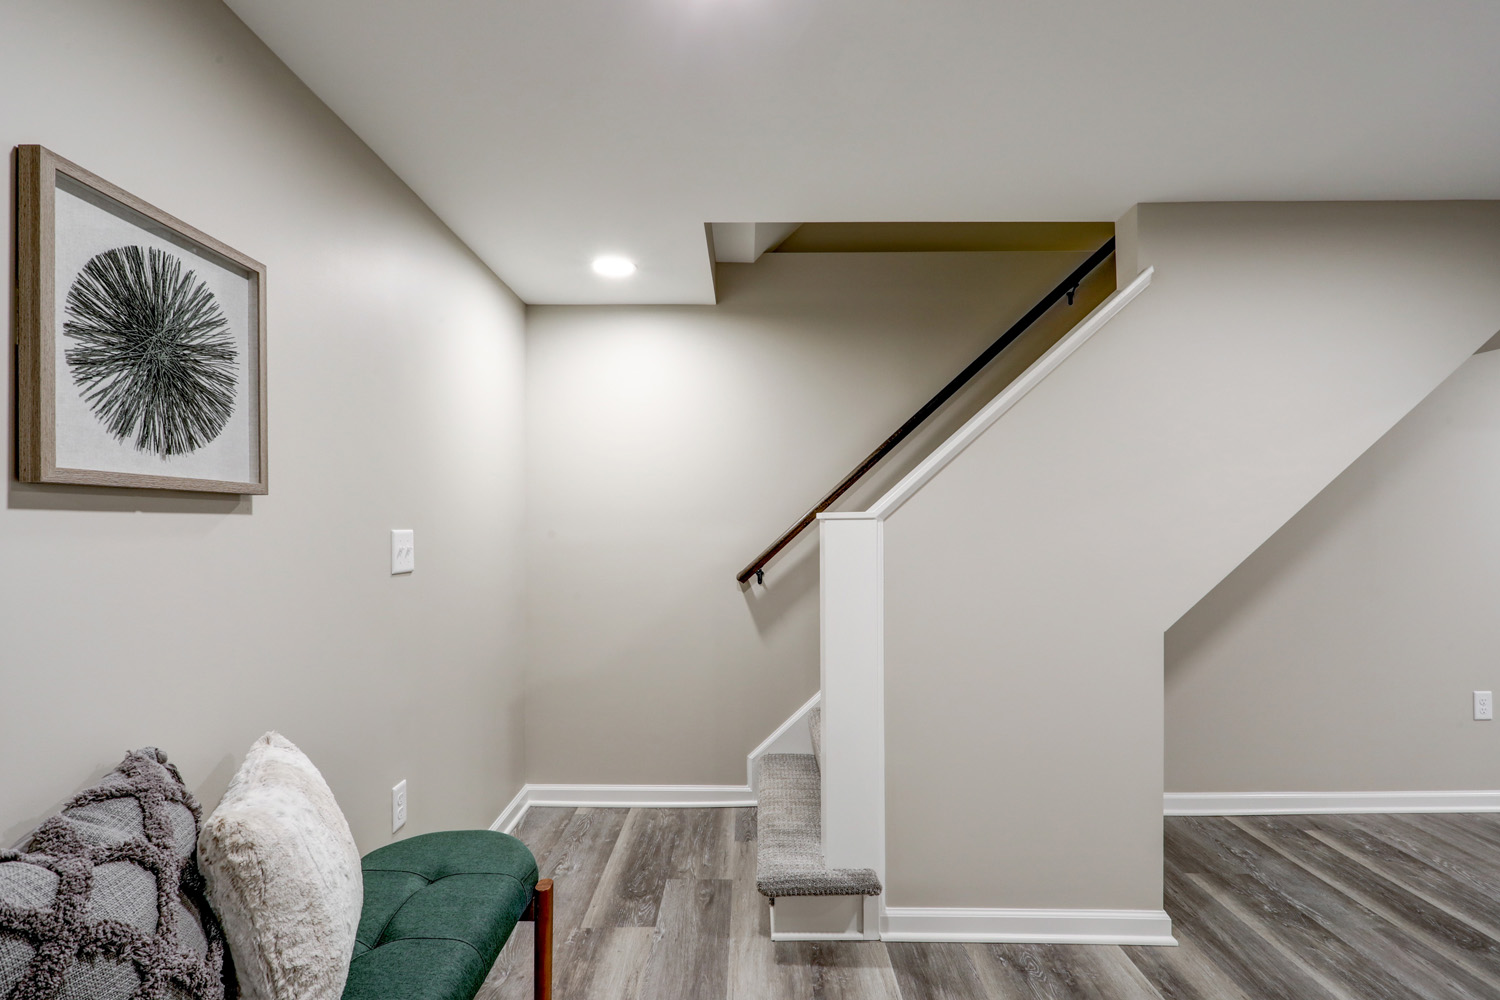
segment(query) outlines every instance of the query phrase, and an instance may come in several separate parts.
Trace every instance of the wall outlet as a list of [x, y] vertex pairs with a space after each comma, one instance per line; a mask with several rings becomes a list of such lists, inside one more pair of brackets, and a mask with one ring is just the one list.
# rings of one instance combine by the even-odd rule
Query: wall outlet
[[1489, 721], [1494, 719], [1494, 703], [1492, 691], [1473, 691], [1473, 716], [1476, 721]]
[[407, 821], [407, 783], [404, 779], [392, 788], [392, 833], [397, 832]]
[[408, 529], [391, 530], [391, 575], [409, 574], [414, 572], [414, 530]]

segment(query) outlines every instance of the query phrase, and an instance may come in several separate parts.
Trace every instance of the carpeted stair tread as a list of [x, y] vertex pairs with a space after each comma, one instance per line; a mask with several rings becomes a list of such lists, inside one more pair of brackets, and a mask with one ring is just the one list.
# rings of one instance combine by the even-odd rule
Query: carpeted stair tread
[[771, 754], [760, 759], [757, 825], [757, 889], [768, 897], [820, 895], [878, 895], [883, 889], [873, 869], [831, 869], [824, 865], [821, 840], [820, 775], [816, 758], [806, 754]]

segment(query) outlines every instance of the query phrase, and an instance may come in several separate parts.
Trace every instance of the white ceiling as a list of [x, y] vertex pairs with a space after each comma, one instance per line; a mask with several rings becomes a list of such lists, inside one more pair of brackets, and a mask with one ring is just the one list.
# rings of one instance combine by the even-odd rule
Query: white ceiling
[[[229, 5], [525, 300], [536, 303], [713, 301], [704, 225], [714, 221], [1113, 220], [1135, 202], [1161, 200], [1500, 198], [1500, 1], [1477, 0], [572, 0], [228, 0]], [[593, 255], [623, 253], [640, 263], [631, 279], [608, 281], [590, 272]]]

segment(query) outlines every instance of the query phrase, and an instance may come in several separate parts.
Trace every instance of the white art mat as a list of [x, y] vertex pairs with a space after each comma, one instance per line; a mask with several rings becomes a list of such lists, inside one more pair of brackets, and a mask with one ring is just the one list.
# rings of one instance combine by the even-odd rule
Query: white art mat
[[[255, 387], [258, 368], [258, 326], [253, 285], [245, 273], [133, 211], [83, 187], [59, 173], [55, 197], [55, 373], [56, 465], [65, 468], [247, 483], [259, 480], [259, 402]], [[79, 342], [64, 332], [69, 291], [87, 263], [99, 253], [129, 246], [160, 250], [181, 259], [184, 273], [190, 271], [212, 292], [226, 321], [236, 354], [233, 412], [217, 437], [190, 452], [165, 456], [137, 448], [133, 434], [117, 439], [87, 401], [67, 361], [67, 351]]]

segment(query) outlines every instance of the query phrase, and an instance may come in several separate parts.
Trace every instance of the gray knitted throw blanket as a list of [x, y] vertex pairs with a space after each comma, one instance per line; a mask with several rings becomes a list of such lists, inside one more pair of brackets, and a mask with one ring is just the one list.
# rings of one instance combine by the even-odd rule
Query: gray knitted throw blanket
[[203, 896], [203, 881], [194, 861], [200, 809], [175, 767], [154, 747], [134, 751], [95, 787], [81, 793], [35, 831], [22, 851], [0, 851], [0, 996], [10, 1000], [185, 1000], [225, 1000], [225, 939]]

